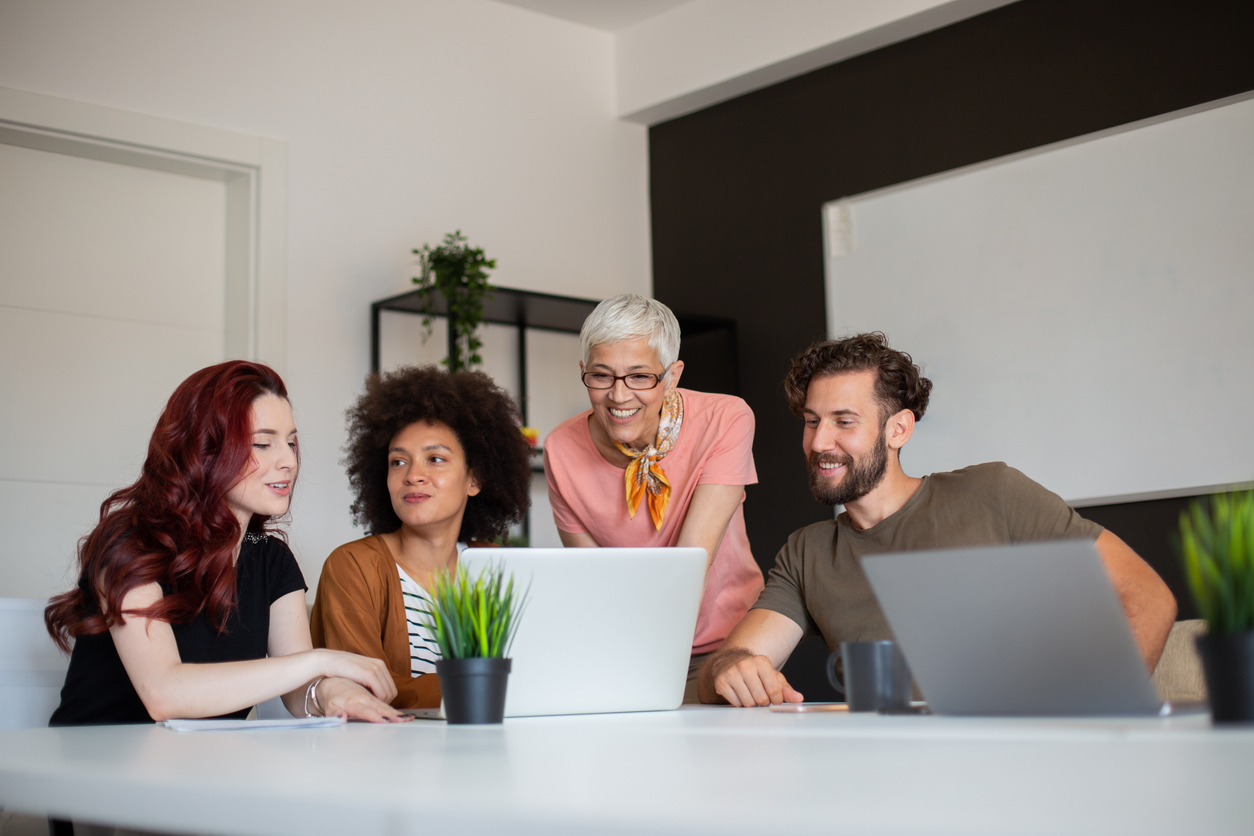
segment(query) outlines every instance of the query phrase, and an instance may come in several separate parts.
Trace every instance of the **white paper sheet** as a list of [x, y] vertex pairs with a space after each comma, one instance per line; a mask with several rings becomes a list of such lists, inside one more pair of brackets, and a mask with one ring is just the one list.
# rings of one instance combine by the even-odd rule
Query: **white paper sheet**
[[252, 731], [291, 728], [324, 728], [341, 726], [347, 721], [342, 717], [312, 717], [306, 718], [263, 720], [201, 719], [171, 719], [158, 723], [169, 729], [180, 732], [247, 730]]

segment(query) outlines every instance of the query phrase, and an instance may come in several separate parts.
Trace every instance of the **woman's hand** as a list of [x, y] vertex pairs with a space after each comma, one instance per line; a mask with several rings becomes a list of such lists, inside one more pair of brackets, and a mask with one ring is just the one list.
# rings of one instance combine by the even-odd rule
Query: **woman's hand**
[[347, 652], [325, 649], [317, 649], [307, 652], [315, 658], [316, 665], [315, 676], [336, 677], [349, 680], [367, 690], [384, 703], [388, 703], [397, 696], [397, 688], [385, 662], [377, 658], [367, 657]]
[[317, 700], [324, 712], [324, 716], [343, 716], [347, 718], [379, 723], [390, 722], [406, 722], [412, 720], [411, 716], [402, 714], [396, 709], [378, 699], [356, 682], [337, 677], [322, 679], [317, 685]]

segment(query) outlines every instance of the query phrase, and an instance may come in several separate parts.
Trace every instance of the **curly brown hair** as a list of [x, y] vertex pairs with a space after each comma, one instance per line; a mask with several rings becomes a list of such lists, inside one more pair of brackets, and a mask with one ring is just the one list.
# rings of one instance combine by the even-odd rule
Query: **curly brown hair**
[[370, 534], [388, 533], [401, 527], [387, 488], [387, 459], [391, 441], [400, 431], [416, 422], [443, 424], [453, 431], [465, 452], [467, 464], [482, 489], [468, 500], [458, 539], [487, 541], [506, 533], [510, 524], [521, 520], [530, 505], [531, 471], [529, 449], [519, 429], [519, 412], [511, 396], [481, 372], [460, 371], [450, 374], [434, 365], [401, 367], [382, 375], [375, 373], [367, 376], [364, 393], [347, 413], [348, 438], [343, 461], [355, 498], [350, 508], [354, 522], [364, 526]]
[[872, 370], [877, 372], [875, 395], [881, 410], [881, 421], [904, 409], [911, 409], [916, 421], [922, 418], [928, 405], [932, 382], [924, 376], [909, 354], [890, 348], [886, 336], [880, 332], [869, 332], [842, 339], [816, 342], [796, 357], [784, 382], [785, 392], [791, 411], [802, 418], [809, 384], [813, 378], [849, 372]]

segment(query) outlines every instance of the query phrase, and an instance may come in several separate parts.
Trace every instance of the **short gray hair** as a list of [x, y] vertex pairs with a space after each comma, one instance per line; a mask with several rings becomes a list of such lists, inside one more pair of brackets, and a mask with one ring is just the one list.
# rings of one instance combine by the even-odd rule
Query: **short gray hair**
[[656, 353], [663, 366], [668, 367], [678, 359], [681, 336], [680, 327], [676, 318], [667, 306], [653, 299], [637, 294], [623, 294], [603, 300], [586, 319], [580, 332], [581, 354], [585, 366], [589, 362], [591, 349], [596, 345], [607, 344], [643, 337], [648, 339], [648, 344]]

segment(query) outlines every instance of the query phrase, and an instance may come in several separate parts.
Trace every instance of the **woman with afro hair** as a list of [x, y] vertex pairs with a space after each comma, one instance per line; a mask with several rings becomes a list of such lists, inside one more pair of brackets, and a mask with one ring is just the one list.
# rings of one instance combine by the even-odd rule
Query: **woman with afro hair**
[[365, 392], [349, 411], [345, 465], [354, 495], [351, 511], [355, 522], [365, 527], [369, 536], [336, 548], [324, 564], [311, 617], [314, 645], [375, 657], [386, 662], [399, 692], [391, 704], [398, 708], [437, 707], [442, 699], [438, 678], [431, 675], [440, 652], [418, 614], [426, 610], [431, 579], [438, 570], [455, 568], [459, 552], [472, 542], [481, 543], [500, 537], [528, 511], [531, 476], [528, 447], [520, 431], [518, 411], [511, 397], [482, 372], [447, 373], [435, 366], [419, 366], [368, 376]]

